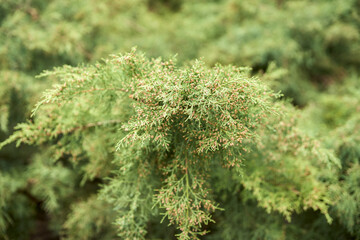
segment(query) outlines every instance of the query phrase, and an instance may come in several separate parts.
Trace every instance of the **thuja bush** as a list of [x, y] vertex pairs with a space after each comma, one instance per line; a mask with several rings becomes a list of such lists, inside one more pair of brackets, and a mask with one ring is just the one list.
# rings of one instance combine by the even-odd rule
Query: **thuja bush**
[[[353, 69], [357, 71], [359, 64], [359, 2], [354, 0], [334, 1], [271, 1], [267, 0], [245, 1], [224, 0], [220, 1], [137, 0], [111, 1], [79, 1], [3, 0], [0, 6], [0, 142], [8, 138], [16, 124], [29, 119], [22, 132], [29, 135], [28, 143], [33, 146], [22, 145], [18, 150], [13, 143], [0, 150], [0, 234], [16, 239], [55, 235], [76, 239], [83, 238], [114, 238], [118, 228], [111, 223], [124, 224], [123, 229], [128, 229], [129, 222], [120, 220], [129, 205], [120, 205], [128, 200], [122, 188], [114, 194], [109, 190], [105, 197], [99, 198], [97, 192], [103, 192], [116, 176], [123, 177], [121, 160], [130, 143], [124, 140], [116, 149], [117, 142], [129, 133], [118, 129], [137, 114], [131, 101], [114, 89], [92, 90], [87, 76], [82, 77], [87, 80], [78, 91], [69, 82], [58, 96], [65, 97], [43, 105], [34, 117], [30, 117], [30, 109], [44, 88], [62, 79], [63, 84], [96, 67], [60, 68], [46, 78], [34, 79], [34, 75], [53, 66], [93, 62], [111, 52], [123, 51], [134, 45], [153, 56], [169, 56], [178, 52], [178, 70], [190, 59], [205, 55], [205, 65], [213, 67], [217, 61], [223, 64], [245, 64], [253, 67], [252, 73], [267, 72], [261, 78], [265, 81], [270, 81], [272, 89], [280, 89], [298, 105], [311, 105], [304, 111], [295, 111], [292, 107], [273, 99], [267, 102], [271, 107], [266, 117], [261, 118], [262, 123], [255, 126], [241, 143], [250, 152], [241, 152], [242, 167], [234, 166], [227, 170], [211, 165], [202, 172], [215, 207], [222, 208], [210, 214], [217, 224], [209, 224], [202, 230], [212, 230], [207, 236], [214, 239], [255, 238], [279, 239], [283, 237], [296, 239], [349, 238], [359, 235], [357, 228], [359, 216], [358, 171], [358, 108], [358, 95], [355, 76], [353, 85], [338, 93], [338, 84], [325, 93], [317, 91], [314, 86], [325, 88], [342, 79], [345, 86], [350, 78], [344, 78]], [[169, 218], [165, 217], [163, 226], [157, 217], [166, 210], [153, 199], [154, 190], [161, 190], [167, 177], [154, 173], [149, 180], [148, 194], [143, 190], [151, 207], [146, 218], [136, 218], [133, 222], [145, 227], [148, 238], [156, 237], [165, 239], [180, 232], [171, 227], [165, 228]], [[327, 206], [331, 201], [330, 215], [335, 219], [330, 228], [324, 217], [326, 207], [322, 206], [319, 211], [307, 211], [303, 214], [294, 214], [305, 208], [302, 196], [320, 197], [316, 192], [318, 182], [330, 191], [334, 199], [321, 200]], [[342, 169], [324, 167], [318, 160], [330, 157], [323, 149], [314, 154], [308, 146], [317, 146], [306, 134], [314, 137], [335, 151], [342, 164]], [[104, 69], [112, 64], [110, 60], [95, 71], [108, 84], [113, 83], [116, 74]], [[271, 193], [274, 200], [269, 204], [264, 199]], [[247, 80], [251, 77], [244, 68], [241, 72]], [[285, 223], [282, 216], [293, 219], [291, 224]], [[174, 152], [171, 138], [168, 152]], [[276, 70], [272, 61], [284, 69]], [[299, 146], [288, 144], [300, 140]], [[133, 157], [134, 153], [129, 150], [128, 155]], [[55, 109], [58, 102], [64, 104]], [[150, 141], [158, 144], [160, 139]], [[304, 186], [315, 186], [300, 190]], [[263, 85], [259, 80], [251, 80]]]
[[[134, 50], [127, 54], [114, 56], [94, 65], [74, 67], [66, 66], [45, 72], [39, 76], [58, 79], [59, 83], [45, 92], [43, 98], [36, 106], [28, 122], [17, 125], [16, 130], [1, 146], [11, 143], [36, 145], [43, 150], [34, 157], [27, 169], [27, 196], [36, 201], [48, 214], [49, 228], [64, 239], [113, 239], [116, 235], [123, 239], [141, 239], [162, 238], [197, 239], [211, 231], [208, 236], [234, 239], [234, 225], [243, 214], [249, 214], [246, 208], [257, 210], [265, 219], [264, 224], [269, 224], [269, 213], [274, 213], [274, 225], [267, 231], [243, 225], [244, 237], [276, 238], [287, 233], [284, 220], [290, 222], [293, 215], [308, 209], [321, 213], [329, 223], [333, 220], [327, 210], [334, 200], [329, 183], [333, 180], [324, 169], [338, 165], [337, 159], [317, 142], [308, 137], [297, 128], [297, 111], [288, 104], [278, 100], [279, 94], [270, 91], [264, 82], [250, 76], [250, 69], [218, 65], [210, 69], [200, 60], [188, 66], [178, 67], [175, 60], [149, 59]], [[6, 225], [11, 226], [12, 219], [6, 216], [8, 199], [2, 196], [1, 229], [4, 235], [8, 233]]]

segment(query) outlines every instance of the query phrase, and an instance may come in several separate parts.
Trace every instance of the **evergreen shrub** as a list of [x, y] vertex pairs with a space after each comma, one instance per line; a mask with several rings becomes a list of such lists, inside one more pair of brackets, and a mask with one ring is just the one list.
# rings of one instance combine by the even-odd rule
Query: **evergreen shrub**
[[[327, 181], [330, 177], [323, 173], [322, 168], [338, 165], [337, 159], [317, 142], [303, 134], [296, 126], [296, 111], [288, 104], [276, 99], [280, 96], [271, 91], [264, 82], [250, 76], [250, 69], [218, 65], [210, 69], [201, 61], [196, 61], [190, 66], [178, 67], [175, 60], [150, 59], [133, 51], [124, 55], [116, 55], [94, 65], [74, 67], [66, 66], [45, 72], [40, 76], [59, 79], [59, 83], [47, 91], [33, 111], [33, 118], [26, 123], [18, 124], [15, 132], [3, 145], [13, 142], [40, 146], [43, 150], [28, 169], [30, 194], [44, 200], [45, 209], [50, 213], [54, 231], [61, 231], [65, 238], [73, 239], [80, 238], [113, 237], [116, 229], [122, 239], [155, 238], [168, 231], [162, 227], [150, 227], [164, 221], [176, 227], [172, 232], [180, 239], [196, 239], [214, 227], [214, 213], [234, 207], [234, 201], [255, 203], [269, 213], [277, 212], [290, 222], [292, 214], [308, 209], [319, 211], [331, 222], [328, 209], [333, 200]], [[228, 225], [225, 215], [218, 217], [220, 224]], [[111, 227], [114, 220], [116, 227]]]

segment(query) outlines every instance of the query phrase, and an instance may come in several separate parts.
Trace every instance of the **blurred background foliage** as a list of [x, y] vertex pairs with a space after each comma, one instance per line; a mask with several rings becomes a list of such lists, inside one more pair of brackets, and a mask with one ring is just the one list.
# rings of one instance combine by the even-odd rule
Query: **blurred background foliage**
[[[294, 215], [290, 224], [281, 216], [273, 213], [269, 214], [257, 200], [247, 196], [246, 189], [229, 176], [230, 187], [219, 197], [228, 211], [216, 213], [217, 226], [210, 226], [212, 233], [206, 237], [212, 239], [360, 239], [360, 22], [360, 2], [356, 0], [320, 0], [316, 1], [274, 0], [126, 0], [118, 1], [102, 0], [0, 0], [0, 141], [5, 140], [13, 131], [14, 126], [30, 118], [30, 111], [42, 91], [54, 83], [51, 79], [36, 79], [36, 75], [55, 66], [94, 63], [112, 53], [124, 52], [135, 46], [150, 57], [168, 57], [177, 54], [178, 63], [186, 65], [195, 58], [202, 57], [206, 63], [212, 66], [218, 63], [252, 67], [252, 74], [261, 76], [263, 80], [269, 82], [275, 91], [281, 91], [289, 102], [298, 108], [297, 125], [301, 130], [323, 142], [327, 148], [334, 151], [341, 162], [341, 168], [330, 168], [320, 169], [315, 162], [312, 171], [335, 195], [330, 212], [333, 222], [330, 226], [319, 211], [308, 210]], [[95, 133], [88, 138], [103, 138], [103, 145], [85, 148], [86, 155], [95, 164], [70, 167], [63, 163], [51, 164], [52, 152], [32, 147], [10, 145], [0, 151], [0, 236], [9, 239], [112, 239], [116, 236], [116, 228], [111, 224], [115, 218], [110, 206], [93, 196], [97, 192], [100, 177], [105, 176], [111, 167], [110, 160], [104, 165], [102, 159], [110, 159], [114, 149], [108, 146], [105, 134]], [[150, 223], [153, 233], [149, 234], [166, 240], [172, 236], [154, 223]], [[249, 162], [249, 172], [258, 165]], [[219, 178], [224, 178], [226, 172], [219, 172]], [[84, 171], [88, 181], [84, 184]], [[283, 159], [291, 165], [291, 159]]]

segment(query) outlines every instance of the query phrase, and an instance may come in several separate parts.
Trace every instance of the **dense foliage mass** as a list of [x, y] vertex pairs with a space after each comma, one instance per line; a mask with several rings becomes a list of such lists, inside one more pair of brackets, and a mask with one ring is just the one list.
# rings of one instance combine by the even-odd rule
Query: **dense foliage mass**
[[[359, 68], [360, 62], [360, 3], [355, 0], [321, 0], [317, 1], [267, 0], [244, 1], [230, 0], [194, 1], [166, 0], [81, 1], [3, 0], [0, 5], [0, 141], [5, 141], [0, 152], [0, 239], [172, 239], [176, 238], [225, 239], [360, 239], [360, 108]], [[134, 45], [147, 56], [134, 51], [108, 58], [109, 54], [129, 51]]]
[[[145, 225], [160, 213], [179, 229], [179, 239], [190, 239], [206, 233], [202, 226], [214, 221], [210, 214], [220, 207], [227, 209], [226, 205], [216, 199], [228, 186], [218, 174], [219, 167], [227, 168], [230, 176], [237, 177], [237, 182], [243, 189], [244, 198], [252, 199], [270, 212], [278, 211], [289, 221], [293, 212], [309, 208], [320, 211], [331, 221], [327, 210], [332, 199], [325, 183], [320, 180], [321, 175], [316, 168], [334, 160], [332, 156], [296, 129], [296, 125], [286, 107], [272, 99], [274, 94], [256, 79], [248, 77], [250, 70], [219, 66], [212, 68], [205, 67], [203, 63], [198, 61], [189, 67], [178, 68], [172, 61], [149, 60], [132, 52], [123, 56], [116, 56], [102, 64], [85, 67], [64, 67], [42, 74], [59, 77], [62, 82], [46, 93], [33, 112], [40, 116], [31, 122], [17, 125], [17, 131], [4, 143], [11, 142], [47, 145], [47, 162], [59, 172], [52, 181], [63, 181], [62, 187], [58, 186], [56, 191], [49, 189], [50, 181], [43, 187], [34, 185], [34, 190], [47, 197], [45, 205], [50, 212], [60, 210], [61, 202], [80, 197], [72, 192], [76, 186], [81, 186], [96, 179], [104, 183], [100, 188], [100, 198], [118, 211], [116, 219], [120, 236], [127, 239], [142, 239], [148, 231]], [[32, 170], [39, 175], [44, 174], [40, 164]], [[105, 207], [99, 214], [108, 212]]]

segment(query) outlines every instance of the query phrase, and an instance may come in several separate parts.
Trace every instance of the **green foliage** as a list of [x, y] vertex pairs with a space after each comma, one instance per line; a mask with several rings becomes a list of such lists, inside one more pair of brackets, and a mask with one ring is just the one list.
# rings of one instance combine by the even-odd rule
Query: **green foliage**
[[336, 188], [337, 200], [333, 210], [335, 216], [339, 217], [339, 222], [344, 225], [353, 236], [360, 238], [358, 229], [359, 219], [359, 174], [358, 170], [360, 157], [359, 118], [359, 110], [358, 106], [360, 102], [359, 87], [357, 86], [358, 76], [354, 74], [341, 86], [333, 86], [328, 93], [318, 98], [316, 102], [307, 108], [305, 113], [313, 118], [302, 128], [315, 129], [312, 125], [321, 126], [315, 133], [318, 138], [324, 138], [328, 145], [335, 149], [342, 166], [342, 170], [332, 173], [337, 177], [338, 181], [334, 184]]
[[177, 54], [180, 64], [195, 58], [203, 57], [209, 65], [213, 65], [217, 63], [253, 66], [254, 72], [268, 71], [269, 62], [275, 62], [280, 66], [290, 70], [287, 76], [282, 77], [277, 90], [282, 90], [285, 95], [294, 99], [294, 103], [303, 106], [309, 101], [316, 90], [315, 86], [321, 89], [326, 88], [330, 83], [339, 81], [349, 70], [359, 67], [359, 44], [360, 8], [357, 0], [332, 1], [325, 0], [317, 1], [279, 1], [267, 0], [245, 1], [230, 0], [214, 1], [140, 0], [110, 1], [50, 1], [46, 2], [42, 1], [6, 0], [0, 10], [2, 12], [0, 36], [0, 59], [1, 67], [35, 73], [58, 65], [94, 61], [111, 53], [127, 51], [134, 46], [154, 57], [162, 56], [167, 57]]
[[113, 228], [112, 225], [115, 217], [114, 212], [110, 206], [109, 207], [105, 201], [98, 200], [96, 196], [90, 196], [87, 200], [79, 202], [73, 204], [71, 208], [70, 216], [64, 224], [64, 232], [65, 236], [64, 239], [107, 239], [113, 239], [116, 237], [116, 233]]
[[[91, 66], [58, 68], [51, 72], [46, 72], [41, 76], [56, 77], [62, 81], [46, 93], [33, 111], [38, 117], [31, 122], [19, 124], [16, 131], [4, 144], [12, 142], [42, 145], [50, 145], [51, 158], [49, 171], [46, 162], [33, 163], [30, 172], [40, 182], [47, 182], [46, 186], [33, 186], [34, 194], [46, 199], [46, 207], [50, 212], [59, 207], [58, 201], [69, 201], [78, 178], [82, 178], [80, 188], [93, 179], [92, 168], [96, 165], [105, 168], [107, 158], [97, 158], [96, 154], [112, 151], [108, 161], [120, 172], [98, 171], [97, 178], [104, 180], [110, 177], [101, 187], [101, 199], [108, 201], [118, 213], [115, 223], [119, 226], [119, 236], [126, 239], [143, 239], [148, 231], [146, 226], [159, 212], [180, 230], [176, 235], [181, 239], [197, 239], [208, 232], [204, 227], [214, 221], [211, 214], [222, 204], [214, 199], [226, 186], [221, 179], [216, 179], [216, 173], [220, 167], [228, 169], [239, 184], [243, 186], [242, 197], [257, 202], [259, 206], [266, 209], [268, 213], [276, 211], [284, 215], [289, 222], [293, 213], [308, 209], [320, 210], [331, 221], [328, 211], [332, 198], [318, 171], [325, 165], [337, 160], [297, 130], [294, 120], [288, 119], [292, 114], [291, 107], [275, 100], [276, 95], [256, 78], [249, 77], [249, 69], [226, 66], [206, 67], [201, 61], [197, 61], [191, 66], [179, 68], [173, 60], [163, 61], [159, 59], [150, 60], [134, 52], [117, 56]], [[99, 142], [100, 135], [106, 138], [104, 145], [94, 148], [88, 138]], [[74, 212], [64, 225], [67, 230], [69, 222], [78, 221]], [[218, 189], [210, 188], [214, 183], [219, 184]], [[75, 173], [70, 168], [77, 168]], [[56, 186], [51, 184], [56, 180]]]
[[[252, 1], [225, 0], [201, 1], [158, 0], [84, 1], [2, 0], [0, 6], [0, 141], [5, 141], [0, 152], [0, 239], [11, 239], [115, 239], [173, 239], [175, 234], [182, 238], [194, 235], [202, 239], [360, 239], [359, 132], [359, 60], [360, 4], [357, 0], [329, 1], [256, 0]], [[117, 55], [100, 63], [95, 62], [111, 53], [128, 51], [133, 46], [153, 57], [167, 59], [177, 53], [176, 61], [151, 60], [138, 54]], [[279, 100], [271, 90], [279, 92], [299, 109]], [[31, 114], [31, 110], [45, 88], [47, 92]], [[47, 78], [33, 78], [37, 74], [54, 67], [53, 71], [42, 73]], [[245, 65], [249, 68], [223, 66], [218, 64]], [[16, 148], [14, 141], [25, 143]], [[215, 76], [223, 81], [217, 83]]]

